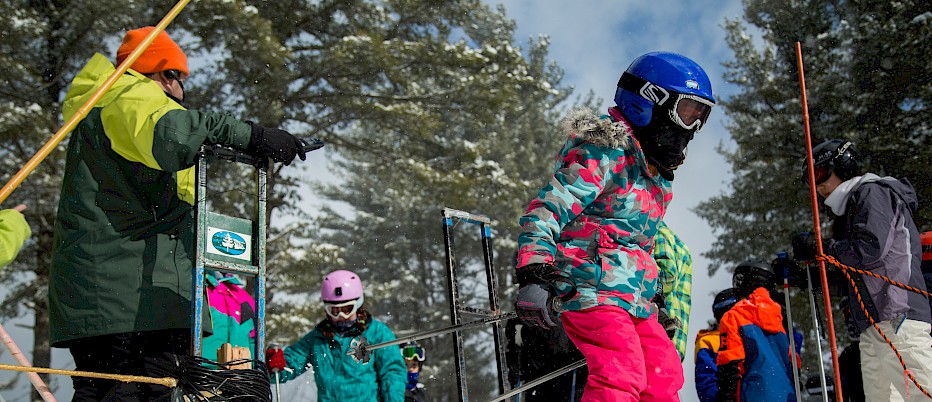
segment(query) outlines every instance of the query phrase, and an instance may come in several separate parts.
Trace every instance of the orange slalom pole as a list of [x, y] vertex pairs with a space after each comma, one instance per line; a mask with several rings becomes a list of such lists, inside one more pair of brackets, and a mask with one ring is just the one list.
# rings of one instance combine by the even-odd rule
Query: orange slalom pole
[[157, 35], [164, 30], [191, 0], [180, 0], [144, 39], [136, 49], [117, 67], [115, 71], [93, 95], [85, 103], [70, 120], [63, 125], [52, 137], [0, 190], [0, 204], [7, 199], [14, 189], [18, 187], [25, 179], [75, 127], [92, 109], [100, 99], [115, 83], [149, 46], [153, 42]]
[[[806, 143], [809, 183], [811, 195], [811, 204], [813, 213], [814, 233], [817, 239], [822, 239], [821, 233], [817, 194], [814, 173], [814, 166], [807, 99], [801, 48], [801, 44], [797, 41], [795, 45], [801, 92], [804, 128]], [[834, 388], [836, 401], [843, 401], [840, 376], [840, 369], [831, 302], [827, 281], [827, 274], [825, 262], [819, 259], [824, 305], [826, 313], [827, 325], [831, 351], [834, 374]], [[817, 253], [821, 256], [824, 252], [821, 241], [816, 241]]]
[[[28, 367], [32, 367], [31, 364], [18, 347], [13, 340], [5, 330], [1, 324], [0, 327], [0, 338], [10, 353], [21, 366]], [[30, 372], [26, 374], [36, 390], [42, 398], [44, 402], [57, 402], [44, 382], [36, 372]]]

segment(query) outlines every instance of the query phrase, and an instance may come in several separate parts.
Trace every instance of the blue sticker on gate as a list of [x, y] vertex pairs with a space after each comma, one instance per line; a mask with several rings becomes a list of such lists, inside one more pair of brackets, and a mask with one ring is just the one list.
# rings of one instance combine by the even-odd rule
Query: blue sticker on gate
[[233, 256], [242, 255], [246, 250], [246, 240], [241, 236], [239, 234], [227, 231], [221, 231], [213, 234], [211, 241], [213, 246], [220, 252]]

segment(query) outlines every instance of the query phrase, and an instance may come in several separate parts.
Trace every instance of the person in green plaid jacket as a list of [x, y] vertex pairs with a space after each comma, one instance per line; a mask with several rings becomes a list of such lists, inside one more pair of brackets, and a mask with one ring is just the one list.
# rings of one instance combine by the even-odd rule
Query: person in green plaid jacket
[[654, 244], [652, 255], [658, 267], [657, 292], [654, 301], [658, 307], [658, 319], [670, 337], [680, 356], [681, 362], [685, 357], [685, 352], [687, 343], [688, 325], [691, 305], [692, 259], [690, 250], [682, 241], [665, 223], [661, 222], [658, 232], [654, 239]]

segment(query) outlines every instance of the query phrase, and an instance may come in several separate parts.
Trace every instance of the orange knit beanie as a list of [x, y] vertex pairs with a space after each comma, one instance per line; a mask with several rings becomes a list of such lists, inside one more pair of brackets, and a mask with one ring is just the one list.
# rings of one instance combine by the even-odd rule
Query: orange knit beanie
[[[146, 74], [170, 70], [178, 70], [189, 76], [187, 60], [186, 56], [179, 46], [170, 38], [166, 32], [162, 31], [158, 35], [130, 68], [140, 73]], [[154, 28], [150, 26], [128, 31], [124, 37], [122, 43], [117, 51], [117, 64], [121, 64]]]

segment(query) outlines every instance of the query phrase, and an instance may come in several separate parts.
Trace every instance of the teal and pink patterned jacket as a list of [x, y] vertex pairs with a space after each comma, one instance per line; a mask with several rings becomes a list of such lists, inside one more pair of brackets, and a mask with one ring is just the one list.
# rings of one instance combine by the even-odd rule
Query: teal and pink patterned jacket
[[658, 269], [651, 255], [653, 241], [672, 196], [671, 182], [649, 173], [645, 157], [630, 127], [617, 108], [610, 108], [608, 116], [598, 117], [589, 110], [575, 110], [562, 124], [569, 137], [558, 155], [553, 176], [529, 205], [526, 213], [520, 220], [522, 231], [518, 239], [517, 269], [533, 263], [550, 263], [574, 281], [580, 294], [562, 305], [565, 310], [579, 310], [602, 305], [619, 306], [637, 318], [648, 318], [652, 312], [651, 300], [656, 291]]

